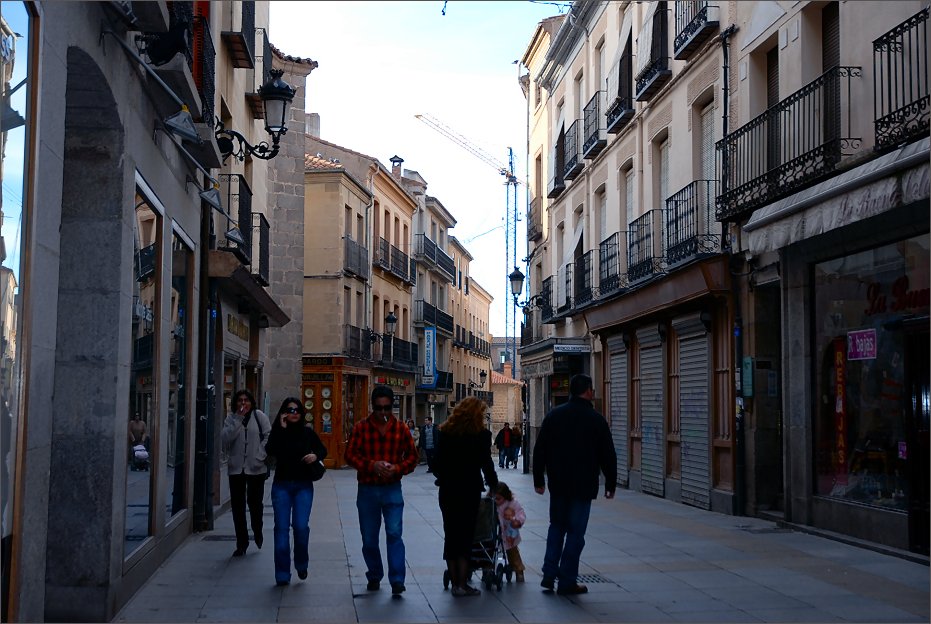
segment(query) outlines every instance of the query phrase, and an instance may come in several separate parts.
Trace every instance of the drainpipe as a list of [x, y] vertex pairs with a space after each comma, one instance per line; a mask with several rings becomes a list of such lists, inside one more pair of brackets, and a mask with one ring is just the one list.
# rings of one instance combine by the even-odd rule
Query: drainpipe
[[[735, 384], [736, 399], [735, 430], [735, 494], [734, 507], [735, 515], [744, 515], [746, 502], [745, 455], [745, 413], [743, 399], [743, 384], [747, 381], [742, 378], [743, 350], [743, 331], [741, 305], [741, 297], [737, 277], [742, 275], [738, 268], [739, 257], [734, 254], [735, 250], [727, 233], [726, 221], [721, 223], [722, 246], [730, 255], [731, 288], [734, 313], [733, 337], [734, 341], [734, 373], [740, 380], [740, 384]], [[726, 137], [729, 130], [729, 98], [730, 86], [729, 38], [737, 31], [736, 25], [732, 24], [720, 34], [723, 59], [723, 76], [722, 97], [723, 113], [722, 117], [723, 129], [722, 136]], [[729, 153], [726, 146], [722, 151], [720, 192], [723, 196], [728, 190], [730, 167]]]

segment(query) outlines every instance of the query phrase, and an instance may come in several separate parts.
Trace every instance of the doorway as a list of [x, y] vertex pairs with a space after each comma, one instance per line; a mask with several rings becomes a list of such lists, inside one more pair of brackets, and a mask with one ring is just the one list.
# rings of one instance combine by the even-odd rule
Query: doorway
[[[929, 450], [929, 385], [929, 344], [928, 316], [906, 323], [905, 357], [906, 363], [905, 369], [907, 389], [906, 415], [906, 469], [910, 486], [908, 509], [909, 549], [925, 555], [929, 554], [929, 484], [928, 468], [931, 457]], [[916, 329], [909, 328], [912, 323]]]
[[781, 316], [780, 287], [778, 281], [754, 287], [754, 337], [753, 404], [753, 420], [754, 484], [755, 499], [752, 504], [758, 511], [784, 511], [783, 429], [781, 364]]

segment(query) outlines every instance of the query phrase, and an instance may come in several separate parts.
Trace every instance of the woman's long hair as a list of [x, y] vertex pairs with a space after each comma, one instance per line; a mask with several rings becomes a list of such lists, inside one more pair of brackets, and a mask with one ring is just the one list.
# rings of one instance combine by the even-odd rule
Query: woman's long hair
[[485, 429], [484, 422], [487, 407], [483, 400], [471, 396], [465, 398], [457, 404], [450, 418], [438, 427], [443, 433], [456, 435], [475, 434]]
[[254, 396], [249, 390], [245, 389], [238, 390], [233, 396], [231, 407], [231, 412], [235, 413], [237, 404], [240, 397], [245, 396], [249, 400], [251, 405], [250, 412], [257, 410], [257, 404]]
[[289, 404], [295, 404], [298, 408], [298, 412], [300, 416], [300, 421], [298, 422], [304, 423], [304, 417], [306, 412], [302, 402], [299, 398], [293, 397], [288, 397], [283, 400], [272, 425], [273, 428], [280, 428], [281, 416], [287, 412]]

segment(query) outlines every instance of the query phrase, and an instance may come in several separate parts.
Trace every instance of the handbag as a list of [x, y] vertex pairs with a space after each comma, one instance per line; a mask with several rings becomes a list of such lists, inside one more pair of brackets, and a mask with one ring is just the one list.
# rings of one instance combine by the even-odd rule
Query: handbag
[[326, 467], [324, 465], [322, 460], [317, 460], [310, 464], [309, 465], [310, 476], [312, 481], [317, 481], [321, 479], [324, 475], [326, 471]]

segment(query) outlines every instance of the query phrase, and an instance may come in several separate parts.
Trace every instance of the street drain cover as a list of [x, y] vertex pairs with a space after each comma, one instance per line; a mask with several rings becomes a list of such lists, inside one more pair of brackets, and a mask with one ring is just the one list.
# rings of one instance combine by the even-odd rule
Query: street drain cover
[[578, 575], [577, 582], [588, 583], [608, 583], [613, 582], [599, 575], [595, 574], [587, 574], [583, 575]]

